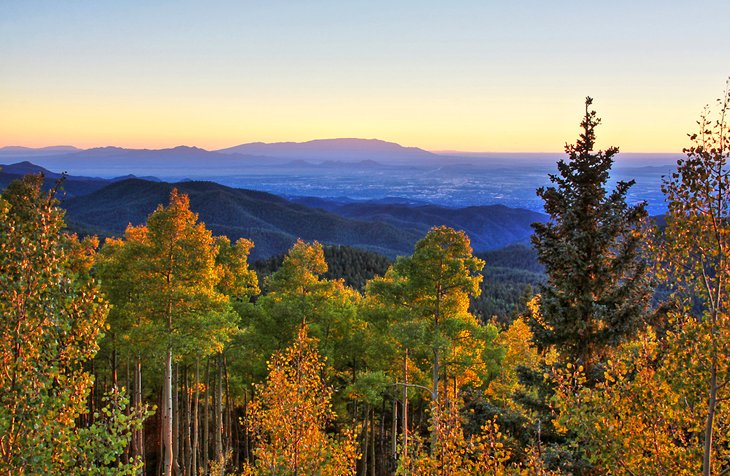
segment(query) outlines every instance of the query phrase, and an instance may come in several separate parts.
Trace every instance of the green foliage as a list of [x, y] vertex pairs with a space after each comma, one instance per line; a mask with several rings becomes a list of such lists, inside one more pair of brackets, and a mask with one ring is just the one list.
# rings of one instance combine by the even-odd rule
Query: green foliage
[[486, 379], [498, 358], [491, 354], [491, 343], [497, 332], [493, 326], [481, 326], [469, 311], [469, 298], [479, 294], [480, 272], [484, 265], [483, 261], [473, 256], [469, 241], [465, 234], [446, 227], [435, 227], [417, 244], [412, 256], [399, 258], [384, 277], [372, 279], [366, 290], [371, 306], [371, 321], [390, 316], [389, 333], [401, 349], [410, 349], [417, 363], [424, 363], [430, 360], [432, 396], [437, 397], [444, 373], [448, 368], [448, 377], [457, 379], [461, 385]]
[[[366, 283], [375, 276], [383, 276], [392, 262], [385, 257], [376, 253], [346, 246], [324, 246], [324, 256], [328, 269], [322, 276], [325, 279], [334, 280], [343, 279], [345, 285], [358, 290], [363, 290]], [[252, 263], [252, 268], [258, 273], [261, 280], [277, 271], [283, 262], [286, 255], [280, 255]]]
[[79, 430], [77, 438], [74, 444], [76, 451], [76, 458], [72, 468], [65, 474], [74, 475], [87, 475], [91, 474], [100, 476], [135, 475], [140, 474], [143, 463], [140, 457], [134, 458], [128, 463], [119, 462], [119, 456], [127, 449], [133, 431], [138, 430], [142, 427], [143, 422], [150, 414], [146, 407], [135, 408], [131, 413], [125, 411], [129, 405], [129, 400], [123, 391], [113, 391], [105, 395], [102, 399], [104, 407], [93, 415], [94, 421], [90, 426]]
[[582, 131], [575, 145], [565, 145], [569, 160], [557, 162], [559, 174], [549, 175], [555, 185], [537, 190], [551, 219], [548, 223], [535, 223], [533, 242], [548, 276], [548, 283], [542, 288], [540, 306], [542, 320], [531, 319], [530, 323], [538, 343], [543, 346], [555, 346], [568, 361], [578, 359], [588, 364], [599, 360], [607, 347], [615, 345], [634, 334], [645, 315], [650, 294], [645, 265], [640, 256], [643, 237], [640, 226], [647, 215], [643, 204], [628, 206], [625, 197], [633, 182], [618, 182], [615, 189], [609, 193], [605, 188], [617, 148], [594, 152], [595, 128], [600, 122], [594, 111], [588, 111], [593, 100], [586, 98], [586, 114], [581, 123]]
[[290, 345], [300, 327], [305, 323], [312, 336], [317, 339], [319, 352], [330, 361], [331, 381], [337, 389], [335, 405], [344, 407], [346, 393], [339, 392], [355, 381], [361, 371], [365, 370], [365, 361], [367, 357], [368, 333], [365, 324], [358, 315], [360, 295], [339, 280], [330, 280], [323, 277], [328, 271], [323, 246], [316, 242], [309, 244], [299, 240], [290, 250], [277, 270], [264, 280], [266, 293], [256, 301], [256, 306], [242, 309], [246, 329], [241, 338], [241, 346], [259, 363], [249, 369], [255, 382], [264, 376], [262, 363], [267, 361], [276, 352]]
[[235, 317], [229, 305], [229, 298], [222, 292], [230, 292], [243, 298], [257, 290], [256, 277], [247, 269], [246, 258], [251, 243], [242, 241], [232, 247], [227, 239], [214, 239], [203, 223], [198, 222], [197, 215], [190, 211], [187, 197], [174, 191], [168, 207], [159, 207], [149, 218], [146, 226], [128, 227], [124, 240], [109, 239], [103, 248], [98, 270], [105, 291], [114, 305], [112, 333], [122, 335], [121, 339], [135, 342], [135, 348], [160, 354], [169, 346], [177, 356], [194, 355], [205, 356], [220, 351], [235, 327]]

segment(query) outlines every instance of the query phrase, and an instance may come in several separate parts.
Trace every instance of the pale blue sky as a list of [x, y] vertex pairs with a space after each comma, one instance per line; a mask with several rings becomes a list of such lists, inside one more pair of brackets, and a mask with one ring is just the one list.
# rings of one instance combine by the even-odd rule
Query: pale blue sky
[[48, 145], [57, 143], [162, 147], [183, 143], [213, 148], [253, 141], [302, 140], [331, 137], [375, 137], [431, 149], [538, 151], [558, 149], [575, 135], [584, 95], [593, 95], [604, 124], [603, 138], [633, 151], [678, 151], [704, 104], [719, 96], [730, 71], [730, 2], [620, 1], [609, 2], [375, 1], [32, 1], [1, 0], [0, 11], [0, 144]]

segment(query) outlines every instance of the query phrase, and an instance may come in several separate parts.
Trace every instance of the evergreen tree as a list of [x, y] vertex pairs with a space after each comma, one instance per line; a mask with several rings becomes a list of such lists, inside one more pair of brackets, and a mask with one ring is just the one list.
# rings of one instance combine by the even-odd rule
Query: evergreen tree
[[559, 174], [550, 174], [550, 180], [555, 186], [539, 188], [537, 193], [545, 202], [544, 206], [551, 219], [548, 223], [533, 223], [534, 232], [533, 241], [548, 276], [548, 283], [542, 288], [540, 302], [541, 319], [532, 319], [530, 323], [537, 343], [543, 346], [555, 346], [563, 358], [589, 364], [599, 360], [606, 347], [615, 345], [635, 333], [646, 311], [650, 291], [645, 265], [640, 256], [642, 241], [641, 225], [647, 215], [644, 203], [631, 206], [626, 203], [627, 193], [635, 181], [619, 181], [611, 193], [605, 189], [617, 147], [611, 147], [604, 151], [594, 151], [595, 128], [601, 123], [595, 112], [588, 110], [593, 101], [589, 96], [585, 102], [586, 112], [581, 124], [582, 131], [576, 143], [564, 147], [569, 159], [557, 162]]

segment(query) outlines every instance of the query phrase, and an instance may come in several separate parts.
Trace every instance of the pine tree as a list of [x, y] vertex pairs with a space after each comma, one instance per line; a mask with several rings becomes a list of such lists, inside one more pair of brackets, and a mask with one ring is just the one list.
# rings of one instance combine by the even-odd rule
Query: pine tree
[[645, 263], [641, 259], [642, 234], [641, 226], [647, 215], [644, 204], [627, 205], [626, 196], [634, 181], [620, 181], [610, 193], [606, 189], [609, 173], [618, 148], [612, 146], [605, 151], [594, 151], [595, 128], [601, 123], [595, 112], [588, 110], [593, 101], [589, 96], [585, 101], [586, 111], [581, 124], [582, 132], [575, 144], [566, 145], [565, 150], [569, 158], [558, 162], [559, 174], [551, 174], [550, 179], [554, 186], [539, 188], [537, 193], [544, 201], [544, 207], [550, 218], [550, 222], [534, 224], [533, 242], [548, 275], [548, 281], [541, 291], [540, 303], [541, 319], [531, 319], [530, 323], [537, 343], [544, 347], [555, 346], [565, 360], [579, 360], [587, 365], [600, 359], [605, 347], [616, 345], [635, 333], [645, 313], [650, 293]]

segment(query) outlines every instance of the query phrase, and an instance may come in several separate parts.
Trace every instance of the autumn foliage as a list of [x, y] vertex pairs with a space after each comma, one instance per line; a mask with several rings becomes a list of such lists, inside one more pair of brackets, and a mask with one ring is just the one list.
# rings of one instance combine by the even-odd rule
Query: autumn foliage
[[332, 390], [323, 380], [322, 376], [325, 370], [325, 363], [316, 350], [317, 340], [309, 337], [306, 326], [301, 326], [297, 336], [291, 346], [283, 351], [275, 354], [268, 365], [269, 373], [266, 381], [257, 387], [257, 397], [249, 406], [248, 426], [257, 444], [254, 454], [255, 463], [247, 469], [247, 474], [276, 475], [315, 475], [346, 476], [355, 474], [355, 464], [358, 457], [354, 430], [345, 430], [342, 438], [336, 438], [325, 432], [335, 417], [330, 406]]
[[187, 196], [175, 190], [143, 223], [130, 224], [122, 237], [83, 238], [68, 234], [53, 190], [44, 191], [42, 177], [27, 177], [6, 187], [0, 202], [0, 474], [310, 475], [352, 476], [419, 475], [720, 475], [730, 473], [730, 318], [727, 289], [730, 276], [730, 125], [730, 92], [725, 91], [716, 118], [706, 111], [674, 173], [663, 181], [668, 207], [664, 223], [649, 229], [643, 204], [628, 203], [632, 181], [607, 188], [616, 148], [594, 151], [599, 120], [588, 98], [578, 141], [568, 146], [549, 187], [538, 190], [551, 220], [535, 226], [534, 245], [547, 274], [546, 284], [507, 322], [479, 315], [475, 303], [483, 286], [481, 272], [491, 265], [474, 256], [467, 233], [436, 225], [415, 244], [412, 254], [381, 265], [385, 271], [356, 290], [330, 275], [323, 243], [299, 241], [263, 276], [248, 268], [252, 241], [216, 236], [198, 219]]

